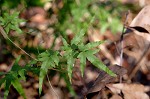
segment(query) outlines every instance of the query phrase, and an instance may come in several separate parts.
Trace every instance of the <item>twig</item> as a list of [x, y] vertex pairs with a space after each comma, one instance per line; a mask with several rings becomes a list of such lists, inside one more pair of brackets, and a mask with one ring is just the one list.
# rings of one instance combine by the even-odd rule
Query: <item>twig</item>
[[1, 25], [0, 27], [0, 31], [4, 38], [7, 39], [18, 48], [31, 58], [37, 61], [38, 60], [27, 53], [27, 52], [20, 47], [10, 39], [2, 27]]
[[123, 64], [123, 44], [124, 46], [123, 42], [124, 38], [124, 34], [125, 26], [127, 22], [129, 12], [129, 10], [126, 14], [125, 22], [124, 23], [121, 36], [120, 39], [121, 50], [120, 57], [120, 66], [124, 65]]
[[48, 76], [48, 75], [47, 73], [47, 78], [50, 86], [52, 90], [57, 97], [57, 99], [60, 99], [58, 95], [54, 89], [50, 82], [50, 80]]
[[[125, 22], [124, 23], [121, 36], [120, 39], [121, 52], [120, 55], [120, 66], [124, 65], [123, 64], [123, 49], [124, 43], [123, 42], [124, 38], [124, 34], [125, 26], [127, 22], [129, 12], [129, 10], [126, 14]], [[120, 77], [120, 84], [122, 81], [122, 77]]]

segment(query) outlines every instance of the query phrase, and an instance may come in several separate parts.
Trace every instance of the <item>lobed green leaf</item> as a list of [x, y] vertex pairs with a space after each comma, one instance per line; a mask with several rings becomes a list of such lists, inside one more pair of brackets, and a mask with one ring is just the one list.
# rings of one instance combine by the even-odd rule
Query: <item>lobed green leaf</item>
[[48, 51], [46, 51], [40, 54], [38, 58], [38, 59], [42, 64], [41, 65], [39, 77], [39, 94], [41, 94], [43, 81], [45, 76], [46, 76], [46, 75], [48, 71], [48, 69], [55, 68], [56, 64], [57, 66], [59, 62], [59, 56], [58, 58], [59, 54], [58, 51], [54, 51], [50, 50]]
[[26, 99], [25, 93], [20, 82], [19, 83], [19, 79], [16, 78], [16, 79], [12, 81], [12, 84], [16, 90], [17, 90], [20, 95], [24, 97], [24, 99]]
[[82, 53], [79, 53], [78, 57], [80, 60], [80, 69], [82, 77], [83, 77], [84, 71], [86, 64], [86, 57], [85, 52], [80, 52]]
[[5, 84], [5, 89], [4, 87], [5, 90], [4, 95], [4, 99], [6, 99], [8, 95], [10, 86], [13, 79], [13, 76], [9, 74], [5, 76], [7, 77], [4, 79], [6, 79]]
[[25, 73], [25, 69], [22, 69], [18, 71], [18, 73], [25, 82], [26, 80]]
[[75, 60], [72, 55], [69, 55], [67, 59], [68, 59], [67, 62], [67, 70], [70, 82], [71, 82], [72, 74], [73, 69], [74, 65], [74, 62]]
[[42, 90], [42, 86], [45, 75], [46, 75], [49, 68], [49, 66], [47, 65], [49, 61], [45, 61], [47, 62], [43, 62], [41, 66], [39, 77], [39, 94], [41, 94]]
[[88, 55], [87, 54], [87, 59], [94, 65], [98, 68], [104, 71], [110, 75], [112, 76], [116, 76], [116, 74], [115, 74], [105, 65], [95, 56], [93, 54], [87, 53]]
[[4, 83], [5, 83], [6, 78], [4, 77], [5, 78], [1, 78], [0, 81], [0, 86]]
[[75, 45], [79, 44], [82, 40], [84, 35], [85, 35], [86, 31], [85, 29], [82, 29], [80, 32], [75, 35], [75, 36], [71, 41], [71, 45], [75, 44]]
[[22, 56], [18, 56], [16, 60], [15, 61], [15, 62], [12, 67], [11, 70], [12, 71], [18, 71], [22, 69], [19, 65], [18, 63], [21, 57]]
[[105, 42], [103, 41], [95, 41], [97, 42], [92, 42], [85, 45], [85, 50], [88, 50], [98, 46], [103, 43]]
[[4, 28], [6, 33], [8, 34], [10, 30], [14, 30], [18, 32], [16, 33], [22, 33], [22, 31], [19, 27], [20, 22], [24, 22], [26, 20], [20, 19], [19, 18], [19, 12], [14, 12], [14, 14], [13, 12], [10, 16], [9, 13], [4, 13], [4, 16], [2, 17], [0, 17], [0, 22], [1, 20], [0, 25], [2, 25]]
[[65, 39], [63, 38], [62, 37], [63, 44], [65, 47], [69, 45]]
[[0, 76], [5, 75], [7, 73], [3, 72], [0, 72]]
[[52, 59], [57, 66], [59, 62], [59, 56], [58, 58], [59, 53], [56, 51], [54, 54]]

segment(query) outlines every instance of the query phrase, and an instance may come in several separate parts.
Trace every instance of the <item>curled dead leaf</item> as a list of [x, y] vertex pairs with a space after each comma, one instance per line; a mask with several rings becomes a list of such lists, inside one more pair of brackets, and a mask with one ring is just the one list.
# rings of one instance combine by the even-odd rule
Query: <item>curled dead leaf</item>
[[138, 35], [142, 36], [145, 40], [150, 41], [150, 33], [149, 35], [150, 31], [150, 19], [149, 21], [150, 17], [150, 5], [148, 5], [144, 7], [133, 20], [130, 25], [126, 27], [128, 29], [124, 32], [126, 33], [133, 32], [137, 34]]
[[127, 73], [127, 70], [121, 66], [117, 65], [114, 65], [107, 67], [114, 72], [116, 75], [117, 73], [117, 77], [115, 77], [110, 76], [110, 75], [103, 71], [100, 72], [98, 77], [96, 79], [92, 87], [88, 90], [87, 94], [97, 92], [101, 90], [101, 89], [105, 87], [106, 84], [113, 82], [117, 79], [116, 78], [120, 76], [122, 76]]
[[138, 26], [134, 26], [136, 27], [128, 27], [128, 31], [127, 29], [126, 33], [133, 31], [135, 31], [135, 30], [141, 33], [149, 33], [145, 28]]
[[123, 93], [124, 99], [149, 99], [149, 97], [145, 92], [149, 91], [150, 89], [150, 87], [142, 85], [143, 84], [132, 84], [121, 83], [117, 84], [107, 84], [106, 86], [115, 94], [119, 94]]
[[132, 27], [138, 26], [141, 27], [145, 28], [146, 30], [150, 32], [149, 30], [150, 20], [149, 21], [150, 17], [150, 5], [146, 6], [138, 13], [138, 14], [133, 20], [129, 26]]

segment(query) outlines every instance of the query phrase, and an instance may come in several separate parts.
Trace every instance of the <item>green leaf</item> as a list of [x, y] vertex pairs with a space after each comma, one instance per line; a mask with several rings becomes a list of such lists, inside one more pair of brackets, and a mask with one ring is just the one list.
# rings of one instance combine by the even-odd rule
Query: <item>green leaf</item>
[[19, 19], [19, 12], [15, 12], [10, 15], [9, 13], [4, 13], [4, 16], [2, 17], [0, 17], [0, 21], [2, 21], [0, 23], [4, 28], [7, 34], [8, 34], [10, 30], [14, 30], [18, 32], [18, 33], [22, 33], [22, 31], [19, 27], [20, 22], [24, 22], [24, 20], [23, 19]]
[[86, 51], [85, 50], [86, 54], [84, 55], [88, 56], [89, 54], [92, 55], [97, 53], [101, 50], [100, 49], [96, 49], [92, 50], [93, 49]]
[[11, 82], [6, 81], [5, 86], [4, 99], [8, 99], [7, 98], [9, 92], [9, 88], [11, 84]]
[[83, 37], [85, 34], [86, 30], [84, 29], [83, 29], [78, 33], [77, 33], [73, 39], [72, 41], [71, 39], [71, 45], [75, 44], [76, 45], [82, 41]]
[[82, 77], [83, 77], [84, 71], [86, 64], [86, 56], [84, 52], [80, 52], [82, 53], [79, 53], [78, 57], [80, 60], [80, 69]]
[[[70, 46], [66, 43], [65, 39], [63, 39], [64, 47], [62, 48], [65, 52], [63, 56], [64, 56], [64, 57], [67, 61], [67, 69], [69, 80], [71, 83], [72, 73], [73, 68], [74, 64], [74, 60], [75, 62], [74, 56], [77, 56], [75, 55], [79, 53], [74, 52], [72, 51], [76, 49], [76, 47], [74, 45]], [[74, 49], [74, 47], [75, 47], [75, 48]]]
[[3, 25], [4, 25], [5, 20], [1, 17], [0, 18], [0, 24]]
[[70, 46], [64, 38], [62, 38], [63, 44], [64, 46], [61, 47], [62, 50], [69, 50], [70, 48]]
[[102, 33], [104, 33], [108, 28], [110, 24], [105, 22], [102, 22], [105, 24], [102, 24], [100, 31]]
[[93, 54], [87, 53], [86, 56], [87, 54], [87, 59], [94, 65], [98, 68], [104, 71], [110, 75], [112, 76], [116, 76], [116, 74], [115, 74], [105, 65], [95, 56]]
[[22, 69], [18, 64], [19, 61], [21, 57], [22, 56], [18, 56], [16, 60], [15, 61], [15, 62], [12, 67], [11, 70], [12, 71], [18, 71]]
[[59, 62], [59, 56], [58, 58], [59, 53], [56, 51], [54, 54], [52, 59], [57, 66]]
[[22, 32], [23, 31], [19, 28], [18, 27], [20, 26], [16, 25], [18, 26], [15, 26], [11, 29], [13, 30], [17, 31], [16, 32], [21, 34]]
[[19, 79], [16, 78], [16, 79], [12, 81], [12, 83], [13, 87], [17, 90], [20, 95], [24, 97], [24, 99], [26, 99], [26, 97], [24, 91], [20, 82], [19, 83]]
[[65, 39], [63, 38], [62, 37], [63, 44], [64, 46], [68, 46], [69, 45]]
[[82, 43], [81, 42], [78, 46], [78, 47], [80, 51], [84, 51], [86, 49], [84, 44]]
[[91, 49], [95, 47], [99, 46], [99, 45], [104, 43], [104, 41], [95, 41], [97, 42], [92, 42], [85, 45], [85, 46], [87, 49]]
[[1, 78], [0, 81], [0, 86], [4, 83], [5, 83], [6, 78]]
[[12, 79], [13, 81], [13, 76], [9, 74], [5, 76], [7, 77], [4, 79], [6, 79], [5, 86], [4, 99], [6, 99], [8, 95], [10, 86], [11, 84]]
[[5, 28], [5, 32], [8, 34], [10, 30], [9, 25], [6, 27]]
[[[33, 73], [34, 74], [39, 75], [40, 71], [40, 68], [36, 66], [37, 61], [36, 64], [35, 61], [31, 61], [30, 63], [24, 66], [24, 68], [25, 70]], [[34, 62], [35, 64], [33, 64]]]
[[75, 61], [72, 54], [68, 56], [67, 59], [67, 70], [70, 82], [71, 82], [72, 75], [72, 71], [74, 66], [74, 61]]
[[3, 72], [0, 72], [0, 76], [5, 75], [7, 73]]
[[83, 29], [80, 30], [80, 33], [79, 31], [71, 41], [71, 45], [75, 44], [76, 45], [77, 45], [82, 42], [84, 36], [88, 28], [93, 22], [95, 18], [96, 17], [92, 17], [89, 23], [90, 24], [84, 24]]
[[73, 44], [69, 47], [71, 47], [71, 49], [75, 51], [76, 50], [78, 50], [78, 46], [74, 44]]
[[0, 80], [0, 85], [3, 83], [5, 83], [5, 86], [4, 99], [8, 98], [7, 97], [9, 92], [9, 88], [12, 83], [15, 89], [16, 87], [16, 89], [19, 93], [21, 95], [25, 98], [25, 95], [23, 91], [22, 92], [23, 89], [19, 81], [19, 77], [18, 79], [19, 75], [20, 75], [22, 79], [25, 79], [25, 74], [24, 73], [25, 69], [21, 68], [18, 64], [18, 63], [20, 59], [20, 55], [16, 60], [12, 67], [12, 68], [7, 74], [6, 73], [4, 78]]
[[59, 54], [58, 51], [54, 51], [50, 50], [48, 51], [46, 51], [42, 53], [38, 56], [38, 60], [42, 63], [40, 70], [39, 81], [39, 94], [41, 94], [43, 81], [45, 76], [46, 76], [46, 75], [48, 71], [48, 69], [55, 68], [56, 64], [57, 66], [59, 62], [59, 56], [58, 58]]
[[20, 12], [15, 12], [10, 16], [13, 18], [18, 18]]
[[18, 71], [18, 73], [25, 82], [26, 80], [25, 73], [25, 69], [22, 69]]
[[83, 51], [85, 51], [93, 48], [98, 46], [103, 43], [105, 42], [103, 41], [95, 41], [97, 42], [92, 42], [85, 45]]
[[47, 66], [48, 62], [48, 61], [44, 62], [43, 62], [41, 66], [39, 78], [39, 94], [41, 94], [42, 90], [42, 86], [45, 75], [46, 75], [49, 68], [48, 64]]
[[50, 56], [48, 52], [46, 51], [42, 53], [38, 56], [38, 60], [40, 61], [44, 61], [48, 59], [49, 59]]

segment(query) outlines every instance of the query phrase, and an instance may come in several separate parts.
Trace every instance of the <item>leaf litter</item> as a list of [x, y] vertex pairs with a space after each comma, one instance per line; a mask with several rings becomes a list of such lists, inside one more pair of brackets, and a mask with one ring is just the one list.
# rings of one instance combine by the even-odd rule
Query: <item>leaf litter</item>
[[[139, 12], [139, 13], [133, 20], [130, 24], [126, 25], [126, 30], [124, 34], [125, 39], [124, 40], [125, 44], [123, 48], [126, 50], [124, 53], [125, 54], [129, 55], [128, 53], [129, 52], [133, 52], [133, 51], [132, 47], [131, 49], [127, 49], [125, 47], [130, 44], [131, 44], [132, 41], [129, 43], [128, 43], [129, 41], [127, 40], [131, 40], [137, 43], [132, 43], [135, 46], [137, 46], [136, 50], [134, 50], [134, 51], [138, 51], [133, 54], [129, 56], [127, 56], [128, 58], [133, 57], [133, 61], [134, 60], [132, 64], [127, 61], [130, 64], [134, 66], [128, 66], [129, 68], [126, 67], [130, 73], [131, 73], [130, 75], [128, 71], [130, 81], [133, 78], [130, 78], [131, 74], [133, 75], [135, 76], [138, 71], [140, 70], [140, 65], [142, 69], [142, 67], [145, 66], [145, 63], [143, 63], [143, 59], [149, 55], [150, 35], [150, 21], [149, 23], [150, 15], [150, 5], [149, 5], [145, 7]], [[145, 93], [150, 91], [149, 88], [150, 88], [149, 86], [145, 86], [141, 84], [137, 84], [131, 83], [132, 84], [123, 83], [109, 84], [107, 83], [112, 83], [114, 79], [110, 77], [106, 77], [106, 79], [102, 80], [103, 79], [99, 76], [105, 77], [100, 73], [96, 80], [94, 82], [93, 86], [88, 90], [88, 94], [94, 93], [98, 91], [101, 92], [105, 87], [106, 86], [114, 93], [115, 97], [122, 99], [149, 99], [149, 96]], [[102, 54], [109, 59], [111, 59], [112, 64], [115, 63], [116, 63], [114, 58], [112, 58], [111, 53], [106, 50], [102, 49], [101, 49], [103, 53]], [[102, 39], [97, 36], [96, 36], [89, 34], [90, 36], [90, 40], [93, 41], [97, 40], [98, 39]], [[127, 39], [130, 37], [134, 37], [134, 39]], [[105, 54], [104, 52], [109, 53], [111, 54], [109, 55]], [[123, 66], [125, 66], [125, 63], [123, 63]], [[103, 46], [99, 47], [102, 48], [102, 47]], [[104, 48], [107, 49], [107, 47]], [[132, 56], [135, 55], [135, 57]], [[139, 56], [139, 58], [136, 57]], [[148, 65], [147, 68], [149, 68]], [[126, 51], [128, 50], [128, 52], [127, 52]], [[136, 53], [139, 52], [138, 54]], [[116, 73], [115, 70], [114, 72]], [[121, 96], [119, 95], [122, 94]], [[140, 47], [140, 51], [139, 49]], [[132, 74], [133, 72], [134, 74]], [[115, 87], [116, 86], [118, 87]]]

